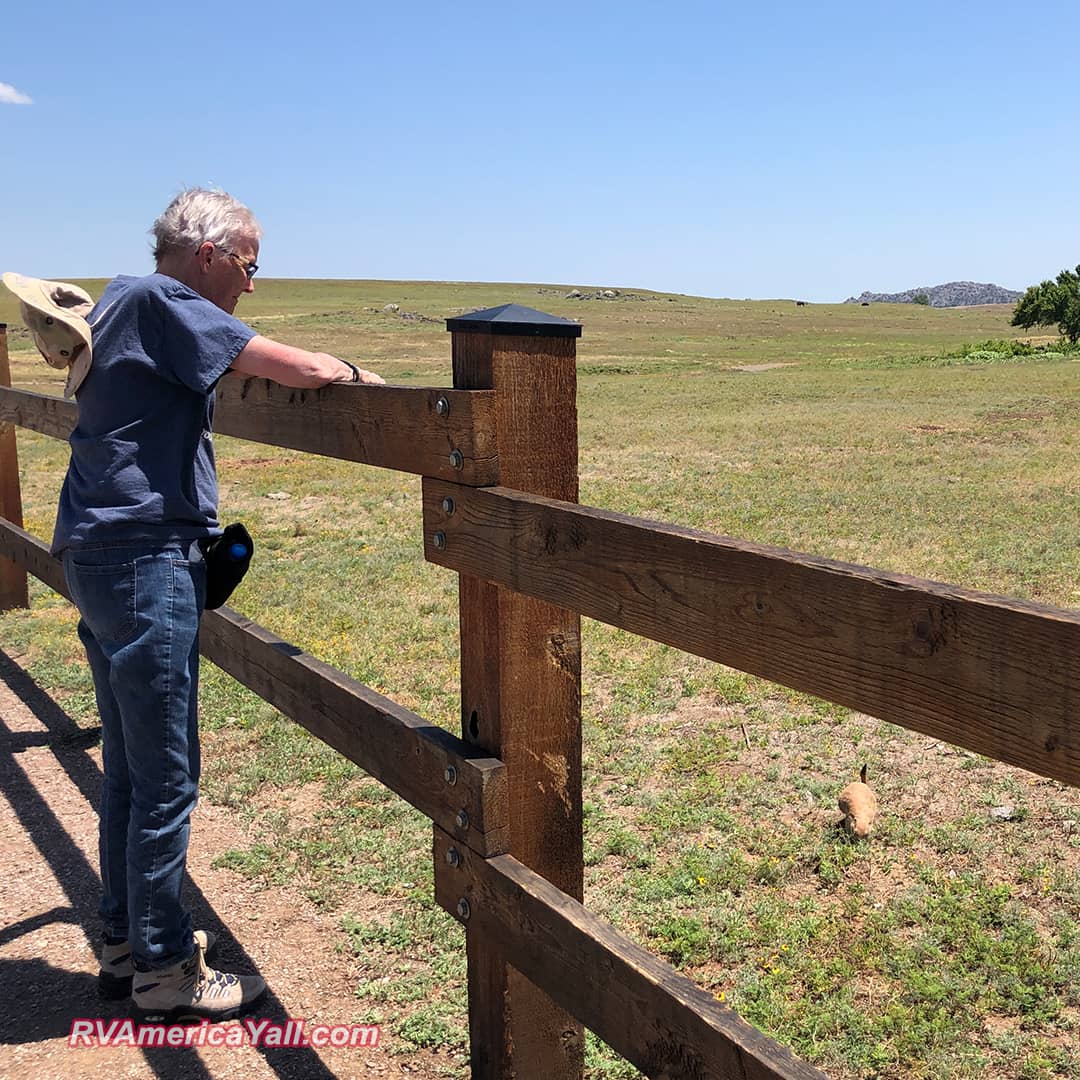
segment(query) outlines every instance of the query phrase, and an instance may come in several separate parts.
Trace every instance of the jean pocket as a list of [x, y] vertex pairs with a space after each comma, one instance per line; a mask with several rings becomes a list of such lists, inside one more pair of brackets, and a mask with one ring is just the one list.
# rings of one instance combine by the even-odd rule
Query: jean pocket
[[73, 598], [85, 624], [99, 641], [123, 643], [134, 636], [137, 624], [136, 613], [136, 565], [134, 561], [108, 565], [86, 565], [72, 560], [64, 567]]
[[207, 585], [207, 565], [202, 552], [197, 544], [193, 543], [186, 559], [178, 555], [173, 556], [171, 562], [174, 573], [174, 585], [182, 591], [186, 587], [182, 583], [182, 579], [179, 575], [185, 575], [190, 578], [194, 592], [197, 609], [201, 613], [204, 608]]

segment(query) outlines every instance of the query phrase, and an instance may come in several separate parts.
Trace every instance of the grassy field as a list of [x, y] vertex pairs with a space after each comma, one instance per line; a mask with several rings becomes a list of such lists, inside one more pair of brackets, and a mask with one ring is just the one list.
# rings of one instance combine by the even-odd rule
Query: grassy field
[[[586, 620], [584, 643], [586, 903], [760, 1026], [838, 1077], [1080, 1078], [1080, 792]], [[512, 301], [583, 321], [579, 358], [582, 502], [1059, 606], [1080, 607], [1080, 354], [1051, 350], [1016, 356], [980, 342], [1014, 338], [1007, 307], [959, 309], [724, 301], [625, 289], [614, 299], [570, 300], [559, 286], [268, 280], [240, 308], [255, 329], [294, 344], [334, 351], [403, 384], [450, 384], [448, 315]], [[337, 915], [366, 971], [354, 1019], [383, 1023], [405, 1057], [416, 1047], [444, 1047], [447, 1076], [464, 1076], [463, 936], [431, 900], [430, 827], [415, 812], [208, 665], [202, 704], [206, 795], [249, 817], [256, 839], [250, 849], [222, 852], [220, 861], [256, 878], [293, 881]], [[246, 521], [260, 546], [256, 567], [231, 602], [239, 611], [434, 721], [457, 728], [456, 577], [422, 561], [419, 483], [413, 478], [218, 437], [222, 517]], [[96, 721], [67, 603], [35, 585], [31, 611], [0, 616], [0, 645], [22, 652], [35, 677], [86, 725]], [[48, 537], [67, 447], [24, 431], [19, 438], [27, 528]], [[836, 832], [836, 793], [866, 763], [882, 804], [882, 821], [870, 843], [851, 845]], [[1, 298], [0, 319], [12, 323], [15, 384], [56, 394], [61, 383], [20, 337], [13, 303]], [[596, 1040], [589, 1042], [589, 1076], [619, 1079], [637, 1074]]]

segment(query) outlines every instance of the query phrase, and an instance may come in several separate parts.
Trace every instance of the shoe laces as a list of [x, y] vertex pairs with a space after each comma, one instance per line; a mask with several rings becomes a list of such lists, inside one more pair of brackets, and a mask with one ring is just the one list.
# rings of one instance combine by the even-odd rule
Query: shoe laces
[[200, 997], [209, 991], [211, 994], [224, 992], [231, 987], [239, 984], [239, 976], [211, 968], [206, 964], [204, 952], [201, 946], [196, 942], [196, 949], [198, 956]]

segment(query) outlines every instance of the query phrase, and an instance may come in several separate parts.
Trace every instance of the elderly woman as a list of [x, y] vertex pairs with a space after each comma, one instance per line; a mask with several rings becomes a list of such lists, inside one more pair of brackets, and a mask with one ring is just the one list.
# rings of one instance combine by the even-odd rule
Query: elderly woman
[[266, 986], [261, 978], [216, 972], [205, 963], [213, 935], [195, 930], [181, 899], [191, 812], [196, 802], [200, 765], [197, 723], [198, 627], [206, 596], [206, 568], [199, 542], [219, 534], [215, 465], [211, 437], [215, 383], [228, 372], [267, 377], [293, 387], [316, 387], [332, 382], [381, 383], [381, 378], [325, 353], [311, 353], [262, 337], [232, 315], [241, 296], [254, 290], [261, 231], [251, 211], [224, 192], [193, 189], [181, 193], [154, 223], [156, 273], [112, 280], [89, 315], [93, 357], [76, 390], [79, 412], [51, 550], [62, 557], [66, 579], [81, 616], [78, 630], [92, 670], [103, 733], [104, 782], [100, 812], [101, 912], [105, 931], [99, 988], [108, 997], [132, 996], [137, 1016], [145, 1019], [232, 1018], [260, 997]]

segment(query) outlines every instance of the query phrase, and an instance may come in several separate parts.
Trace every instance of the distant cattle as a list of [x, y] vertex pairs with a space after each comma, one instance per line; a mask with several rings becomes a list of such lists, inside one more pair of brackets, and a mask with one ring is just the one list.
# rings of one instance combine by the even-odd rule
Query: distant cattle
[[861, 306], [871, 306], [870, 303], [871, 302], [861, 302]]
[[803, 307], [803, 306], [807, 306], [807, 302], [805, 301], [796, 301], [796, 306]]

